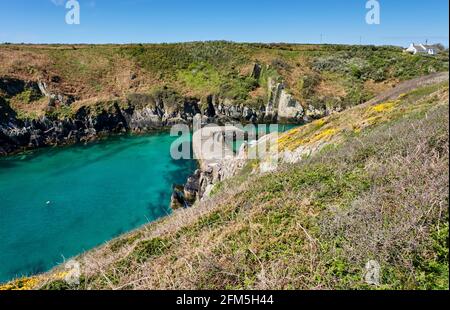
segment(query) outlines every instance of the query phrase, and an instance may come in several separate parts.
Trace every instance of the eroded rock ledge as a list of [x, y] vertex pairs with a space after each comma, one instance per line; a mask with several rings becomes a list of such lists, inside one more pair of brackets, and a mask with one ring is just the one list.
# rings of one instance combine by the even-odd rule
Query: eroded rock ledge
[[[247, 162], [248, 158], [248, 143], [244, 141], [239, 151], [235, 153], [228, 142], [237, 135], [248, 139], [247, 134], [239, 128], [228, 125], [226, 126], [206, 126], [194, 132], [192, 140], [195, 158], [198, 159], [200, 168], [193, 173], [188, 179], [186, 185], [179, 187], [175, 187], [172, 197], [171, 207], [174, 209], [190, 207], [197, 202], [210, 197], [214, 187], [220, 182], [228, 179], [236, 175], [244, 166]], [[255, 142], [257, 144], [264, 142], [264, 140], [270, 138], [272, 134], [268, 134]]]

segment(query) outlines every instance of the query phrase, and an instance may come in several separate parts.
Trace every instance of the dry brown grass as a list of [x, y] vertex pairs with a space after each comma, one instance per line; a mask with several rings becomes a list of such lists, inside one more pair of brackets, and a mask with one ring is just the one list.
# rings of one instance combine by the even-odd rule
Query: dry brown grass
[[400, 82], [397, 80], [391, 80], [382, 82], [378, 82], [378, 83], [372, 80], [369, 80], [364, 83], [365, 90], [366, 89], [370, 92], [376, 94], [380, 94], [385, 92], [394, 87]]
[[[445, 106], [439, 106], [427, 113], [425, 121], [405, 120], [389, 128], [384, 128], [355, 141], [339, 154], [338, 160], [347, 160], [360, 156], [370, 156], [365, 164], [365, 169], [374, 183], [370, 190], [359, 196], [345, 209], [331, 207], [321, 215], [321, 238], [330, 239], [340, 236], [342, 243], [331, 254], [345, 256], [349, 265], [363, 266], [369, 258], [376, 258], [382, 266], [388, 266], [393, 273], [400, 267], [405, 268], [402, 286], [406, 288], [416, 288], [421, 275], [417, 270], [417, 260], [435, 259], [436, 255], [430, 247], [430, 235], [436, 230], [444, 229], [445, 224], [448, 220], [449, 155], [448, 150], [448, 119], [440, 113], [445, 113]], [[378, 156], [372, 156], [364, 153], [368, 150], [377, 150]]]
[[52, 64], [49, 58], [46, 54], [15, 47], [0, 47], [0, 76], [7, 76], [27, 80], [33, 80], [41, 78], [42, 72]]

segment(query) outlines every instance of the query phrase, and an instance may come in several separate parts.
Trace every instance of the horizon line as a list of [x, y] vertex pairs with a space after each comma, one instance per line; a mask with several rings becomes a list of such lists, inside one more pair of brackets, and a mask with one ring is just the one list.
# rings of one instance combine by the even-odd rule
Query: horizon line
[[[0, 42], [0, 45], [71, 45], [86, 46], [90, 45], [94, 46], [109, 45], [170, 45], [181, 44], [204, 43], [226, 43], [235, 44], [266, 45], [296, 45], [300, 46], [302, 45], [335, 46], [365, 46], [388, 47], [405, 47], [404, 45], [388, 44], [364, 43], [330, 43], [292, 42], [287, 42], [283, 41], [277, 42], [259, 42], [243, 41], [221, 40], [193, 40], [191, 41], [179, 41], [157, 42], [124, 42], [120, 43], [116, 42], [100, 43], [72, 42], [44, 42], [40, 43], [32, 42], [11, 42], [7, 41], [3, 42]], [[437, 42], [428, 44], [442, 44], [446, 49], [448, 46], [441, 42]], [[411, 41], [411, 43], [417, 43], [412, 41]]]

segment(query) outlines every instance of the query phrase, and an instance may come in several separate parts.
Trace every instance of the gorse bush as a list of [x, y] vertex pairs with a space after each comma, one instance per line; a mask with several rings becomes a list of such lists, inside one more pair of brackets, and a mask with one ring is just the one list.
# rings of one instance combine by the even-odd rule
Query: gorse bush
[[321, 78], [319, 74], [314, 73], [314, 74], [305, 75], [300, 79], [299, 84], [300, 92], [303, 97], [304, 98], [308, 98], [312, 97], [315, 93], [316, 86], [320, 83], [321, 79]]
[[169, 44], [153, 45], [149, 44], [121, 48], [123, 55], [128, 55], [136, 59], [142, 67], [152, 72], [157, 71], [165, 73], [170, 73], [177, 70], [186, 69], [192, 64], [199, 63], [207, 63], [217, 69], [229, 67], [248, 61], [246, 47], [243, 45], [222, 41], [215, 42], [197, 42], [177, 44]]
[[245, 100], [248, 98], [249, 92], [256, 89], [259, 85], [257, 80], [252, 77], [246, 76], [248, 77], [241, 77], [234, 74], [229, 74], [221, 84], [219, 94], [224, 97], [233, 99], [238, 100]]
[[446, 52], [437, 57], [432, 57], [420, 55], [412, 55], [404, 53], [397, 49], [376, 49], [360, 47], [356, 47], [346, 51], [339, 52], [334, 55], [318, 58], [313, 61], [313, 69], [319, 72], [326, 71], [344, 73], [352, 77], [365, 81], [371, 79], [377, 82], [383, 81], [392, 78], [399, 78], [403, 80], [430, 73], [448, 70], [448, 61], [444, 61]]

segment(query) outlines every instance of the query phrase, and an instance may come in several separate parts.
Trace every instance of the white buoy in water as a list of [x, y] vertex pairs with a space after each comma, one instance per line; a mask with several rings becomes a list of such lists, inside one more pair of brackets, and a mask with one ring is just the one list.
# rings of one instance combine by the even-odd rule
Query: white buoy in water
[[46, 204], [46, 205], [50, 205], [51, 203], [51, 201], [47, 201]]

